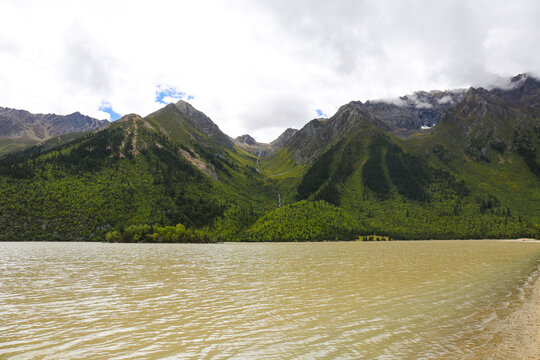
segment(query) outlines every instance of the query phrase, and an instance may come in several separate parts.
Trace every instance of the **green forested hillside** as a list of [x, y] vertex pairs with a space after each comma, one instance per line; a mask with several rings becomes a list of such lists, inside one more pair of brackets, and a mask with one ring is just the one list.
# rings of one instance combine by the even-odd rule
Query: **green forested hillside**
[[[344, 106], [330, 119], [312, 121], [271, 154], [260, 159], [236, 146], [210, 119], [187, 103], [172, 104], [144, 118], [129, 115], [100, 131], [50, 141], [0, 158], [0, 240], [85, 240], [169, 242], [351, 240], [365, 235], [378, 234], [396, 239], [509, 238], [540, 236], [540, 141], [540, 88], [532, 84], [518, 92], [470, 89], [457, 104], [446, 109], [433, 129], [404, 139], [399, 138], [375, 116], [366, 112], [359, 103]], [[278, 195], [284, 207], [278, 209]]]
[[275, 210], [266, 215], [260, 219], [243, 234], [239, 239], [249, 241], [312, 241], [335, 240], [353, 240], [366, 231], [361, 224], [348, 214], [344, 210], [322, 201], [308, 201], [304, 200]]
[[[189, 227], [200, 228], [210, 224], [230, 206], [236, 204], [250, 207], [261, 214], [276, 205], [273, 191], [252, 168], [222, 153], [205, 158], [190, 147], [174, 141], [163, 133], [149, 128], [141, 118], [133, 117], [94, 134], [90, 134], [58, 148], [33, 147], [22, 152], [12, 154], [0, 160], [0, 233], [0, 240], [77, 240], [102, 239], [107, 232], [114, 229], [121, 231], [130, 225], [144, 224], [174, 225], [181, 223]], [[199, 144], [201, 154], [205, 151], [204, 145]], [[240, 159], [244, 159], [245, 155], [235, 155]]]
[[[517, 167], [528, 175], [511, 174], [515, 182], [501, 181], [502, 173], [507, 173], [506, 169], [489, 170], [490, 164], [472, 163], [479, 168], [461, 174], [430, 160], [423, 152], [421, 156], [406, 152], [398, 141], [380, 132], [368, 140], [359, 141], [355, 134], [331, 147], [305, 172], [298, 187], [298, 198], [328, 201], [343, 208], [356, 218], [366, 232], [387, 235], [395, 239], [462, 238], [509, 238], [538, 236], [540, 210], [536, 205], [540, 195], [537, 181], [523, 162]], [[477, 172], [483, 173], [496, 186], [479, 188], [480, 179], [472, 177]], [[514, 189], [514, 183], [527, 187], [529, 191]]]
[[[521, 106], [518, 100], [508, 101], [506, 93], [504, 97], [481, 89], [471, 89], [459, 103], [444, 114], [439, 124], [430, 132], [416, 135], [406, 140], [399, 139], [375, 126], [351, 130], [337, 140], [326, 143], [326, 150], [299, 174], [295, 180], [288, 178], [289, 183], [297, 183], [297, 199], [324, 200], [344, 208], [360, 223], [367, 232], [388, 235], [394, 238], [474, 238], [539, 237], [540, 224], [540, 183], [537, 175], [540, 125], [538, 111], [532, 106]], [[290, 164], [286, 154], [294, 152], [289, 148], [287, 152], [276, 153], [261, 164]], [[528, 99], [528, 104], [536, 97], [521, 91], [517, 96]], [[338, 122], [335, 117], [327, 122]], [[289, 168], [288, 174], [295, 172]]]

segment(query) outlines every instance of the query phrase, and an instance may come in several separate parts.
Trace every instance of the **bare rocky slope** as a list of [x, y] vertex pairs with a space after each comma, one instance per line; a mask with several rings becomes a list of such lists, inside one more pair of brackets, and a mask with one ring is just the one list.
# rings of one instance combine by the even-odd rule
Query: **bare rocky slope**
[[106, 120], [98, 120], [88, 116], [83, 115], [78, 112], [64, 116], [55, 114], [34, 114], [24, 110], [0, 107], [0, 155], [7, 152], [30, 145], [39, 143], [57, 136], [73, 133], [80, 133], [96, 129], [104, 126], [110, 123]]

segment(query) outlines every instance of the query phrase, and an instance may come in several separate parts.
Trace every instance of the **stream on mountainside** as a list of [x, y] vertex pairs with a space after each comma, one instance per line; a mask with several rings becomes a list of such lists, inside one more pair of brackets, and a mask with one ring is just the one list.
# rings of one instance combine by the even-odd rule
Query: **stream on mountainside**
[[[256, 165], [256, 171], [262, 175], [264, 179], [269, 180], [271, 180], [269, 178], [264, 175], [262, 171], [259, 167], [259, 161], [261, 157], [262, 151], [259, 145], [258, 150]], [[277, 195], [278, 199], [278, 207], [281, 207], [281, 196], [279, 191], [276, 186], [272, 183], [273, 188], [275, 191]]]

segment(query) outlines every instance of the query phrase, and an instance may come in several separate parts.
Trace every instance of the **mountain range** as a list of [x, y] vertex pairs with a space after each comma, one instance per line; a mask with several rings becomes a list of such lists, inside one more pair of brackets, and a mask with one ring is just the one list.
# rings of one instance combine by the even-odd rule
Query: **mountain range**
[[[71, 115], [62, 120], [33, 122], [3, 115], [0, 134], [44, 140], [60, 130], [64, 135], [24, 149], [7, 153], [0, 162], [0, 240], [51, 240], [174, 241], [174, 229], [191, 229], [189, 238], [210, 241], [266, 241], [349, 240], [374, 233], [398, 239], [499, 238], [538, 237], [540, 233], [540, 82], [528, 74], [513, 77], [505, 89], [470, 88], [463, 90], [419, 92], [398, 99], [366, 102], [354, 101], [342, 106], [332, 117], [312, 120], [299, 130], [287, 129], [279, 138], [268, 144], [260, 143], [247, 134], [234, 139], [224, 134], [210, 118], [185, 101], [168, 105], [145, 117], [130, 114], [111, 124]], [[72, 138], [66, 137], [70, 127], [78, 132]], [[158, 231], [161, 235], [151, 236], [147, 229]]]
[[110, 123], [106, 120], [99, 120], [83, 115], [78, 112], [64, 116], [53, 114], [32, 114], [27, 111], [8, 108], [0, 107], [0, 156], [5, 153], [40, 143], [44, 141], [61, 135], [72, 134], [68, 139], [74, 139], [76, 133], [82, 133], [102, 127]]

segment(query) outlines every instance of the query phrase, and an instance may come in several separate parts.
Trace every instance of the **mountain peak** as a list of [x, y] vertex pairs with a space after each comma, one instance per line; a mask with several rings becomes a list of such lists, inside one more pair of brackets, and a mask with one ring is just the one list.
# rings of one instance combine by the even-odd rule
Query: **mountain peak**
[[117, 123], [126, 122], [132, 120], [143, 120], [143, 118], [139, 115], [134, 113], [130, 113], [121, 117], [121, 118], [116, 121]]
[[243, 134], [245, 135], [238, 136], [235, 140], [235, 142], [239, 142], [244, 143], [248, 145], [256, 145], [257, 143], [257, 141], [252, 137], [248, 134]]
[[199, 138], [200, 140], [207, 136], [219, 145], [232, 149], [234, 146], [230, 138], [221, 131], [217, 125], [207, 116], [202, 112], [193, 107], [191, 104], [180, 99], [178, 102], [169, 104], [157, 111], [148, 115], [147, 118], [159, 119], [158, 121], [164, 130], [170, 132], [171, 134], [176, 133], [176, 136], [183, 136], [188, 134], [188, 138]]
[[294, 136], [298, 131], [297, 129], [289, 128], [287, 128], [277, 139], [273, 140], [270, 144], [274, 149], [278, 149], [287, 145], [289, 142]]
[[397, 132], [404, 130], [409, 130], [420, 129], [424, 126], [431, 127], [436, 124], [445, 110], [462, 100], [466, 91], [462, 89], [441, 91], [437, 90], [427, 91], [419, 91], [393, 99], [384, 99], [367, 101], [363, 104], [357, 101], [348, 104], [352, 106], [370, 113]]
[[195, 108], [189, 103], [183, 100], [179, 100], [173, 105], [176, 106], [178, 109], [183, 110], [195, 110]]
[[35, 144], [57, 136], [73, 133], [80, 133], [96, 129], [107, 125], [109, 121], [95, 119], [77, 112], [68, 115], [46, 114], [34, 114], [24, 110], [15, 109], [0, 107], [0, 137], [7, 146], [0, 149], [0, 153], [15, 150], [22, 147]]
[[512, 83], [520, 82], [524, 82], [528, 77], [529, 79], [529, 74], [527, 73], [521, 73], [523, 74], [519, 74], [511, 78], [510, 81]]

